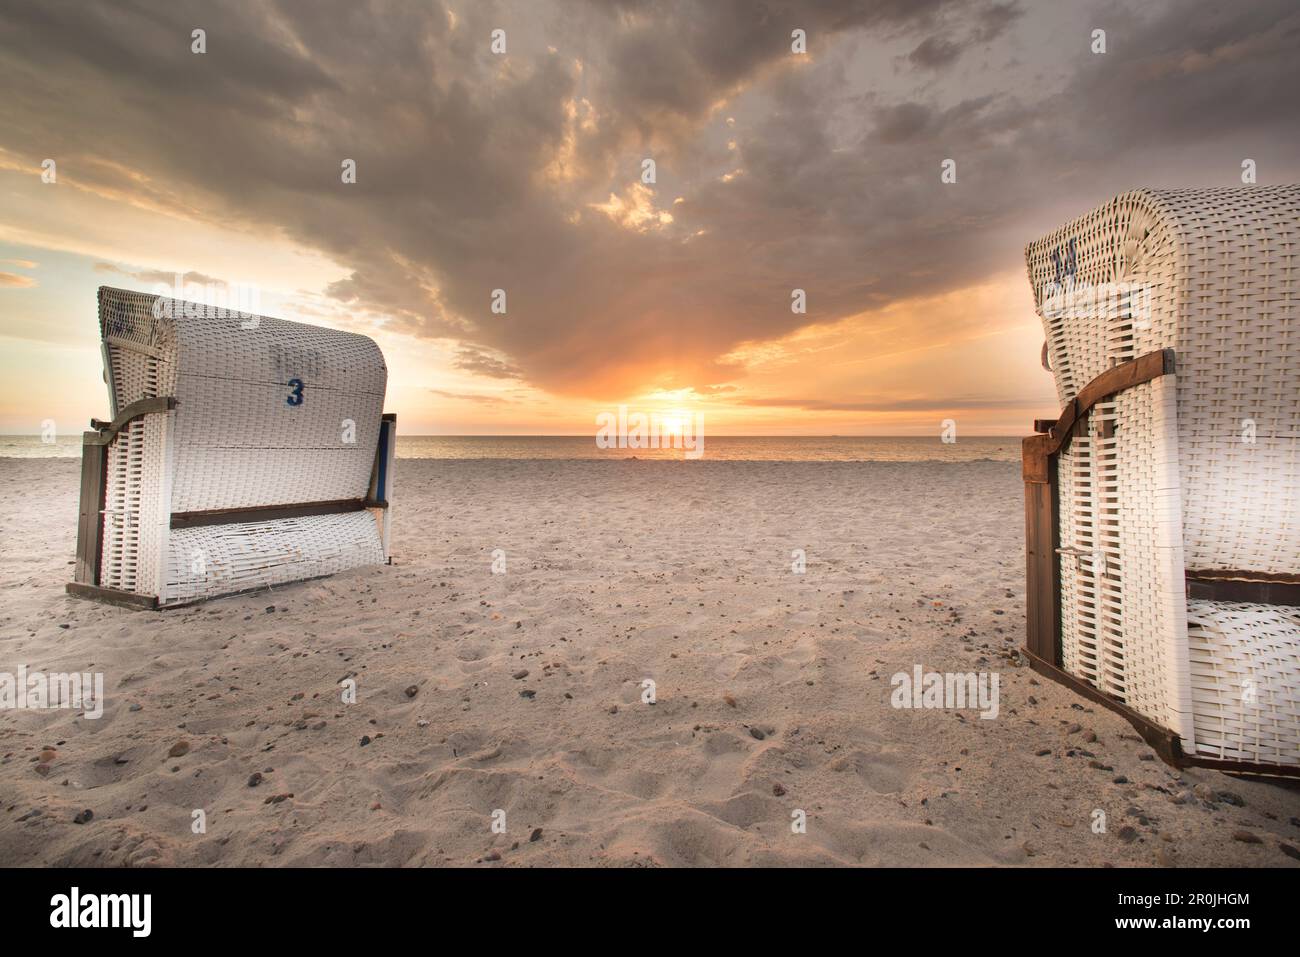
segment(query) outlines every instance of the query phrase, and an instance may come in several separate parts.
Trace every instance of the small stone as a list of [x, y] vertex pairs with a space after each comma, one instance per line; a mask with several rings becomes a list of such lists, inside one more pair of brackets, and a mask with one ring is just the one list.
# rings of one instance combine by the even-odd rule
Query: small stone
[[493, 850], [483, 857], [485, 861], [493, 862], [501, 860], [501, 854], [497, 851]]
[[784, 786], [779, 783], [775, 783], [772, 789], [774, 796], [784, 796], [787, 792]]
[[363, 735], [360, 740], [360, 746], [364, 747], [371, 743], [371, 738], [367, 735]]
[[264, 804], [278, 804], [293, 797], [293, 793], [282, 793], [269, 796], [265, 799]]
[[1088, 766], [1093, 769], [1108, 771], [1112, 771], [1114, 767], [1104, 764], [1097, 760], [1093, 759], [1088, 761]]
[[1127, 843], [1131, 843], [1138, 838], [1138, 833], [1136, 829], [1130, 826], [1124, 826], [1119, 831], [1117, 835], [1122, 842]]
[[1122, 775], [1118, 775], [1113, 778], [1113, 783], [1119, 785], [1128, 784], [1129, 780], [1126, 776]]
[[1090, 729], [1084, 735], [1083, 739], [1085, 743], [1095, 743], [1098, 739], [1096, 733]]
[[532, 699], [535, 697], [536, 691], [532, 689], [524, 689], [519, 692], [519, 696], [528, 699]]
[[409, 698], [414, 698], [418, 694], [419, 690], [418, 685], [411, 685], [406, 688], [404, 694]]
[[1249, 844], [1263, 844], [1262, 839], [1257, 835], [1251, 832], [1243, 830], [1235, 830], [1232, 835], [1233, 840]]
[[763, 731], [755, 727], [751, 727], [749, 730], [750, 735], [757, 740], [764, 740], [766, 736]]
[[530, 673], [528, 669], [521, 669], [513, 674], [512, 677], [516, 680], [521, 680], [527, 677]]
[[1223, 802], [1237, 807], [1241, 807], [1245, 806], [1245, 799], [1235, 792], [1229, 791], [1219, 791], [1217, 794], [1218, 799]]
[[263, 776], [261, 772], [253, 772], [248, 779], [247, 786], [251, 788], [258, 786], [263, 780]]
[[1071, 723], [1067, 729], [1067, 733], [1072, 734], [1078, 733], [1081, 729], [1081, 725], [1075, 723]]
[[73, 822], [80, 825], [88, 823], [94, 818], [94, 812], [90, 809], [86, 809], [74, 815]]
[[529, 842], [531, 843], [539, 841], [543, 835], [543, 829], [539, 827], [532, 831], [529, 838]]
[[273, 613], [277, 610], [275, 605], [268, 605], [265, 609], [265, 613]]
[[1293, 846], [1279, 841], [1278, 848], [1282, 853], [1291, 858], [1298, 860], [1300, 860], [1300, 850]]
[[1035, 756], [1046, 756], [1051, 754], [1052, 750], [1049, 748], [1043, 748], [1035, 752]]
[[143, 706], [141, 704], [133, 702], [133, 703], [129, 705], [129, 712], [136, 712], [141, 711]]
[[181, 740], [176, 743], [168, 750], [168, 757], [179, 757], [189, 753], [191, 746], [187, 740]]

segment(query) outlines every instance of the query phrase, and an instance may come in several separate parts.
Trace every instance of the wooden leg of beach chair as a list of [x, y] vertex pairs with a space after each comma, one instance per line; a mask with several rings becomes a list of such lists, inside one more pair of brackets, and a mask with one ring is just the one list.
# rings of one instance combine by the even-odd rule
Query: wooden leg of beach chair
[[1047, 449], [1046, 436], [1034, 436], [1024, 440], [1022, 450], [1022, 470], [1025, 492], [1025, 511], [1027, 582], [1026, 603], [1027, 625], [1027, 650], [1036, 657], [1055, 666], [1060, 665], [1059, 618], [1059, 560], [1056, 550], [1059, 546], [1055, 468]]
[[107, 447], [98, 441], [92, 443], [89, 439], [98, 437], [98, 432], [85, 432], [83, 436], [83, 448], [76, 561], [74, 580], [79, 584], [99, 585], [102, 533], [102, 511], [104, 506]]

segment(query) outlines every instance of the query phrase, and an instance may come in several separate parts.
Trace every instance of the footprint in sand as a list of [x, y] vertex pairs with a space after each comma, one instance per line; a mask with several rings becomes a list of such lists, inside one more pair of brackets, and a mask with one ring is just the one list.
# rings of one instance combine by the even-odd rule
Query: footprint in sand
[[731, 796], [744, 783], [743, 767], [749, 756], [749, 748], [740, 738], [727, 732], [715, 732], [707, 737], [703, 750], [706, 756], [704, 766], [695, 776], [696, 785], [703, 797], [716, 799]]
[[896, 793], [901, 791], [914, 772], [910, 763], [897, 755], [883, 752], [872, 753], [856, 750], [837, 758], [828, 765], [831, 771], [856, 773], [869, 788], [878, 793]]

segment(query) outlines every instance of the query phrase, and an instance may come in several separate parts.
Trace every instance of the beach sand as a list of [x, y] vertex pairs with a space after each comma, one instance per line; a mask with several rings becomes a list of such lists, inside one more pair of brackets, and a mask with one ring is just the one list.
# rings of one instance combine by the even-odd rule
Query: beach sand
[[[1300, 793], [1276, 785], [1166, 767], [1120, 718], [1033, 674], [1016, 659], [1024, 628], [1023, 496], [1017, 464], [487, 461], [399, 461], [394, 518], [394, 564], [166, 612], [129, 611], [66, 597], [74, 549], [79, 462], [0, 459], [0, 671], [103, 671], [107, 701], [98, 721], [67, 710], [0, 710], [0, 865], [1129, 865], [1292, 866], [1300, 839]], [[891, 675], [924, 671], [998, 673], [1000, 713], [892, 708]], [[357, 703], [342, 703], [340, 680], [356, 678]], [[793, 549], [806, 550], [806, 573], [792, 572]], [[794, 811], [806, 814], [806, 833], [791, 833]], [[503, 551], [506, 573], [492, 574], [493, 550]], [[644, 680], [655, 681], [655, 704], [642, 702]], [[495, 810], [505, 811], [505, 833], [492, 831]], [[1094, 833], [1095, 811], [1105, 814], [1106, 833]]]

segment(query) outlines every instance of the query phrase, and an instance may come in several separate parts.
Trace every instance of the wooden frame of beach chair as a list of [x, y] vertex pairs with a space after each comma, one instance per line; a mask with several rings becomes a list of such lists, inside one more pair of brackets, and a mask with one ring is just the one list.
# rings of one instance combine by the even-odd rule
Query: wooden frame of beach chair
[[1124, 715], [1167, 762], [1244, 773], [1300, 777], [1300, 361], [1300, 258], [1300, 186], [1142, 191], [1127, 193], [1026, 247], [1028, 271], [1063, 409], [1057, 419], [1039, 420], [1023, 443], [1027, 573], [1027, 657], [1033, 669]]
[[331, 574], [362, 565], [388, 562], [397, 417], [382, 413], [387, 375], [381, 350], [366, 336], [101, 286], [98, 297], [105, 372], [114, 417], [84, 433], [75, 580], [67, 585], [69, 594], [129, 606], [158, 608]]

